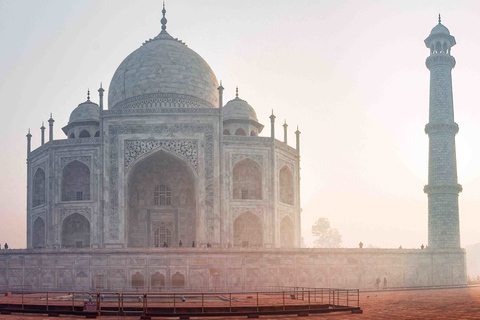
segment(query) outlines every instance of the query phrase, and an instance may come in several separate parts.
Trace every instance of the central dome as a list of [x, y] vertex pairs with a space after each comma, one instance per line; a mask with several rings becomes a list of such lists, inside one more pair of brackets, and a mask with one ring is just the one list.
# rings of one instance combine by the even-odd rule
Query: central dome
[[113, 77], [109, 88], [108, 101], [110, 109], [133, 108], [153, 108], [157, 107], [176, 108], [218, 108], [218, 82], [215, 75], [205, 60], [179, 40], [173, 38], [164, 29], [157, 37], [148, 41], [132, 53], [120, 64]]

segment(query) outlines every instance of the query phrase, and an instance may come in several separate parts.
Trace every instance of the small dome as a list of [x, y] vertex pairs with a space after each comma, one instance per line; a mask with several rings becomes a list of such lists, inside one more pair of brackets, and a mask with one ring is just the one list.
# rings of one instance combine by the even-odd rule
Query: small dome
[[431, 31], [430, 35], [439, 34], [445, 34], [450, 35], [450, 34], [449, 30], [443, 25], [444, 24], [438, 23]]
[[69, 123], [70, 124], [74, 122], [95, 121], [99, 122], [100, 116], [100, 109], [98, 105], [99, 104], [94, 103], [89, 100], [78, 105], [78, 107], [73, 110], [70, 116]]
[[241, 99], [237, 96], [236, 98], [228, 102], [223, 108], [224, 120], [232, 119], [249, 119], [258, 122], [256, 113], [254, 109], [245, 101]]

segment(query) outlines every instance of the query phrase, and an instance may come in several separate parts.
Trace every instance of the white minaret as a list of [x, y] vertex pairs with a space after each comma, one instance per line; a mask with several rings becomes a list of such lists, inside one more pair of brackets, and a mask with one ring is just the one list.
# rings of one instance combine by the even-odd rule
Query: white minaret
[[430, 72], [430, 89], [429, 122], [425, 127], [425, 131], [429, 138], [429, 162], [428, 185], [424, 186], [424, 191], [428, 196], [428, 243], [430, 248], [460, 248], [458, 194], [463, 190], [457, 179], [455, 140], [455, 136], [458, 131], [458, 126], [454, 121], [451, 69], [455, 66], [455, 58], [450, 55], [451, 47], [456, 44], [455, 39], [441, 22], [439, 14], [439, 22], [432, 30], [425, 43], [430, 50], [430, 55], [426, 60], [426, 65]]

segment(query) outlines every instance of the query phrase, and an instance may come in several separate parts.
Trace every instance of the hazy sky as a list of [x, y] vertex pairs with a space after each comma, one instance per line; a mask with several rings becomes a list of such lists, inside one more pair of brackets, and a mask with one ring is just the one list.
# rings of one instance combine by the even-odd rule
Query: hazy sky
[[[429, 73], [424, 64], [429, 51], [422, 42], [437, 23], [438, 12], [442, 14], [442, 22], [456, 38], [457, 44], [451, 51], [458, 63], [453, 72], [455, 119], [460, 128], [456, 141], [459, 183], [465, 188], [460, 195], [460, 217], [462, 246], [480, 241], [480, 113], [477, 94], [480, 88], [480, 1], [279, 1], [171, 0], [166, 3], [169, 34], [182, 40], [206, 60], [225, 87], [224, 102], [234, 98], [235, 86], [239, 86], [240, 97], [255, 108], [260, 122], [266, 126], [263, 135], [270, 133], [268, 117], [273, 107], [277, 120], [276, 130], [283, 138], [281, 125], [286, 118], [289, 125], [289, 141], [293, 144], [295, 127], [299, 125], [301, 133], [301, 164], [302, 230], [307, 245], [312, 243], [311, 226], [318, 217], [327, 217], [343, 236], [343, 246], [354, 247], [360, 242], [379, 247], [416, 247], [427, 243], [427, 196], [422, 192], [427, 179], [428, 139], [423, 129], [428, 120]], [[55, 138], [66, 138], [60, 128], [66, 125], [71, 111], [86, 98], [87, 87], [91, 89], [94, 102], [99, 100], [96, 91], [101, 81], [107, 89], [116, 69], [126, 56], [160, 32], [161, 0], [119, 0], [97, 1], [52, 0], [46, 1], [0, 0], [0, 90], [3, 136], [0, 140], [0, 243], [8, 242], [11, 247], [24, 247], [26, 240], [26, 135], [28, 128], [32, 129], [33, 149], [40, 145], [40, 127], [52, 111], [55, 121]]]

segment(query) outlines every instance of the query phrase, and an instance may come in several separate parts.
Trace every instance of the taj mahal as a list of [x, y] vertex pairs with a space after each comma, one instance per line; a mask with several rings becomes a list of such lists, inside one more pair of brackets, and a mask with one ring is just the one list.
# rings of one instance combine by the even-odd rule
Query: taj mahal
[[[89, 98], [73, 110], [68, 123], [62, 129], [68, 139], [54, 140], [51, 133], [54, 120], [49, 120], [50, 131], [49, 142], [29, 154], [28, 248], [148, 248], [166, 245], [175, 247], [180, 241], [186, 246], [204, 246], [208, 243], [214, 247], [300, 247], [299, 149], [290, 147], [286, 141], [276, 140], [273, 128], [270, 137], [259, 137], [264, 127], [257, 118], [254, 108], [236, 94], [234, 99], [223, 104], [223, 88], [207, 63], [196, 53], [166, 31], [167, 20], [164, 15], [160, 34], [146, 42], [123, 61], [115, 72], [109, 88], [108, 110], [104, 110], [103, 89], [99, 88], [99, 105]], [[271, 115], [272, 129], [275, 118]]]
[[182, 42], [168, 33], [164, 6], [160, 33], [147, 41], [125, 58], [116, 70], [108, 89], [108, 104], [104, 103], [104, 89], [100, 86], [97, 99], [88, 92], [86, 101], [73, 108], [68, 123], [61, 124], [65, 137], [53, 138], [54, 118], [50, 116], [47, 135], [41, 126], [41, 146], [31, 151], [31, 132], [27, 136], [27, 249], [2, 251], [0, 255], [0, 285], [27, 288], [126, 290], [139, 287], [151, 289], [169, 287], [210, 288], [255, 287], [261, 286], [372, 287], [377, 277], [387, 278], [391, 286], [411, 286], [465, 283], [465, 251], [460, 248], [458, 202], [458, 194], [461, 190], [456, 174], [455, 141], [458, 125], [454, 122], [451, 71], [456, 61], [449, 53], [456, 40], [439, 20], [424, 43], [431, 50], [426, 62], [431, 74], [429, 125], [424, 128], [430, 139], [429, 180], [425, 188], [429, 201], [429, 248], [422, 250], [340, 248], [336, 249], [302, 249], [300, 229], [301, 217], [300, 188], [300, 131], [296, 127], [294, 148], [287, 143], [287, 122], [282, 133], [275, 132], [275, 116], [272, 111], [268, 130], [258, 119], [254, 108], [243, 99], [236, 88], [236, 97], [224, 104], [222, 85], [206, 61]]

